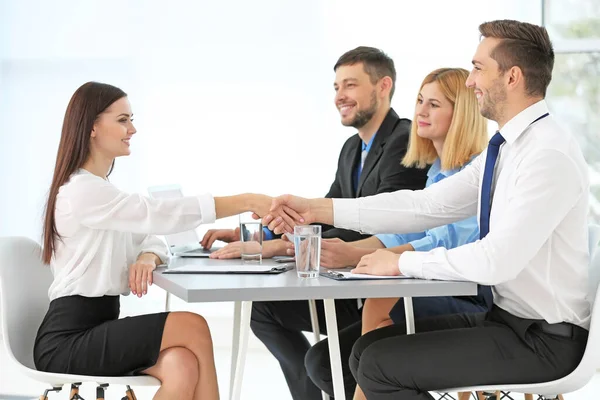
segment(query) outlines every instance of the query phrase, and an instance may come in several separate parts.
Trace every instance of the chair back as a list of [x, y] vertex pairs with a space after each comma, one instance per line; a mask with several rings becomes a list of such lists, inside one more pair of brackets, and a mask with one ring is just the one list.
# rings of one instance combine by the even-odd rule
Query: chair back
[[0, 318], [1, 330], [8, 357], [25, 366], [34, 369], [33, 354], [34, 341], [39, 327], [48, 309], [49, 304], [48, 289], [52, 281], [52, 275], [50, 267], [42, 263], [41, 256], [41, 248], [39, 244], [27, 237], [0, 237]]

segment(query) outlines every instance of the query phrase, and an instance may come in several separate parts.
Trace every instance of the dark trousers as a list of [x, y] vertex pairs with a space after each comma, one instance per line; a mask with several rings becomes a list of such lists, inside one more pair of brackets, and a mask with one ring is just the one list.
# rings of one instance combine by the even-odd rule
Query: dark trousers
[[[438, 297], [419, 297], [413, 298], [413, 306], [415, 319], [419, 319], [432, 316], [445, 315], [459, 313], [481, 313], [489, 310], [486, 299], [487, 295], [491, 296], [490, 288], [481, 286], [481, 298], [468, 298], [444, 296]], [[316, 386], [333, 397], [333, 387], [328, 344], [328, 340], [324, 339], [312, 347], [308, 352], [305, 359], [305, 366], [310, 378]], [[351, 400], [356, 386], [356, 382], [352, 374], [348, 363], [354, 344], [361, 336], [361, 321], [339, 331], [339, 337], [342, 368], [346, 398]], [[399, 299], [390, 312], [390, 316], [395, 324], [405, 324], [404, 303], [403, 299]]]
[[560, 333], [548, 333], [551, 328], [556, 328], [540, 321], [521, 319], [495, 306], [491, 312], [479, 314], [462, 314], [427, 318], [416, 321], [416, 335], [405, 335], [405, 326], [395, 325], [373, 331], [363, 336], [356, 342], [349, 360], [351, 371], [369, 400], [430, 400], [434, 398], [427, 392], [456, 387], [513, 383], [537, 383], [554, 380], [565, 376], [574, 370], [583, 356], [588, 336], [586, 329], [571, 325], [565, 337], [563, 328]]
[[[251, 328], [253, 332], [279, 362], [293, 399], [298, 400], [321, 400], [321, 392], [312, 382], [308, 376], [304, 364], [305, 355], [310, 347], [310, 343], [302, 332], [312, 332], [308, 301], [275, 301], [271, 302], [253, 302], [251, 318]], [[338, 329], [342, 329], [356, 322], [361, 320], [361, 311], [357, 306], [357, 300], [353, 299], [335, 300]], [[316, 301], [321, 334], [326, 334], [325, 314], [322, 301]]]

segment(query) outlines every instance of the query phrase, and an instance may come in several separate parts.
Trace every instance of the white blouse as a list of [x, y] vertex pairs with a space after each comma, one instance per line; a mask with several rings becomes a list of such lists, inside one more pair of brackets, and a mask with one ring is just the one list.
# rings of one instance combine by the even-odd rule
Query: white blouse
[[81, 168], [59, 189], [55, 211], [56, 226], [60, 237], [56, 242], [55, 251], [51, 264], [54, 280], [49, 289], [50, 300], [65, 296], [76, 295], [91, 297], [110, 295], [129, 294], [128, 281], [128, 270], [140, 254], [146, 252], [154, 253], [165, 263], [168, 257], [166, 245], [154, 235], [175, 233], [195, 228], [202, 223], [213, 223], [216, 217], [214, 199], [210, 194], [172, 199], [152, 199], [141, 195], [122, 192], [109, 182]]

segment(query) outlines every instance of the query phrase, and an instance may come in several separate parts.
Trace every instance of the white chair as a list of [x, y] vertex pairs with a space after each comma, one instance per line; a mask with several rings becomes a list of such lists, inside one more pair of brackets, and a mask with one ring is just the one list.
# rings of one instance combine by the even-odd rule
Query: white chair
[[469, 392], [482, 391], [488, 400], [495, 400], [497, 391], [506, 392], [514, 392], [528, 394], [535, 393], [541, 395], [543, 399], [551, 400], [558, 399], [561, 394], [572, 392], [585, 386], [592, 378], [600, 364], [600, 296], [598, 295], [600, 288], [598, 284], [600, 279], [600, 254], [596, 251], [600, 237], [600, 225], [589, 225], [590, 277], [589, 295], [593, 302], [588, 342], [582, 360], [575, 370], [565, 377], [549, 382], [533, 384], [515, 384], [447, 389], [439, 392]]
[[0, 320], [4, 346], [11, 366], [17, 369], [24, 375], [37, 381], [49, 384], [52, 388], [45, 391], [39, 400], [47, 400], [49, 392], [60, 391], [65, 384], [71, 384], [70, 400], [81, 399], [78, 393], [80, 384], [84, 382], [97, 382], [97, 399], [104, 399], [104, 390], [110, 384], [126, 385], [127, 389], [123, 400], [136, 400], [135, 394], [129, 385], [138, 386], [160, 386], [160, 381], [150, 376], [102, 377], [40, 372], [36, 370], [33, 361], [33, 347], [36, 334], [49, 305], [47, 292], [52, 280], [50, 267], [41, 262], [41, 247], [33, 240], [23, 237], [2, 237], [0, 241]]

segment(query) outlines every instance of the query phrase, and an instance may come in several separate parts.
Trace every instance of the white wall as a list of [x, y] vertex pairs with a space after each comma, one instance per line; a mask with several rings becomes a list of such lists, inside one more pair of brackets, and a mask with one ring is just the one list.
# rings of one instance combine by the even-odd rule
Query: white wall
[[[283, 1], [279, 0], [157, 1], [88, 0], [84, 1], [0, 0], [0, 219], [0, 235], [23, 235], [40, 239], [43, 204], [51, 179], [64, 111], [72, 92], [85, 81], [96, 80], [116, 85], [129, 92], [138, 131], [132, 142], [133, 156], [118, 160], [112, 181], [124, 190], [144, 192], [148, 184], [181, 183], [189, 194], [206, 191], [221, 195], [250, 191], [277, 194], [292, 192], [308, 196], [325, 195], [334, 176], [339, 148], [355, 130], [341, 126], [333, 102], [333, 64], [342, 53], [361, 44], [380, 47], [395, 59], [398, 77], [393, 105], [401, 116], [411, 117], [418, 84], [429, 71], [442, 66], [460, 66], [468, 68], [479, 39], [477, 25], [487, 19], [510, 18], [540, 23], [539, 2], [460, 0], [456, 1], [340, 0]], [[159, 309], [158, 296], [151, 302], [125, 301], [125, 314]], [[233, 219], [218, 222], [215, 226], [233, 226]], [[211, 226], [199, 227], [200, 235]]]

